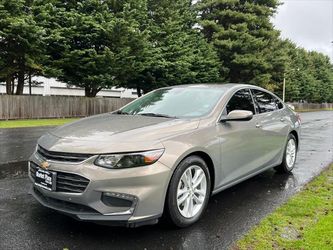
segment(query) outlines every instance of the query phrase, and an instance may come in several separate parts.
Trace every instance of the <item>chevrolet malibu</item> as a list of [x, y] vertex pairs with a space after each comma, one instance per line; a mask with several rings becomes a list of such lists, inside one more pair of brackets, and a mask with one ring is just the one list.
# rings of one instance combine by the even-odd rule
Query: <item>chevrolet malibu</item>
[[161, 88], [149, 93], [114, 112], [88, 117], [55, 129], [40, 138], [34, 152], [29, 161], [29, 176], [33, 184], [31, 193], [42, 205], [51, 208], [80, 220], [117, 225], [124, 225], [132, 227], [157, 223], [162, 216], [178, 227], [186, 227], [198, 221], [206, 209], [210, 196], [273, 167], [276, 171], [290, 173], [294, 167], [299, 144], [300, 122], [299, 116], [276, 96], [264, 89], [252, 85], [234, 84], [204, 84]]

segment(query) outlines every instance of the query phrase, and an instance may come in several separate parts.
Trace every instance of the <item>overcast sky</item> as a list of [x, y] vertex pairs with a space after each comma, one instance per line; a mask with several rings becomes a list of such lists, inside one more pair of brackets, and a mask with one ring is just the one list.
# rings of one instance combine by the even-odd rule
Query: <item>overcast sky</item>
[[279, 29], [283, 38], [289, 38], [298, 45], [310, 50], [315, 50], [324, 53], [330, 57], [333, 63], [333, 43], [332, 45], [333, 37], [333, 0], [280, 0], [284, 3], [278, 8], [278, 12], [274, 18], [273, 22], [278, 30]]

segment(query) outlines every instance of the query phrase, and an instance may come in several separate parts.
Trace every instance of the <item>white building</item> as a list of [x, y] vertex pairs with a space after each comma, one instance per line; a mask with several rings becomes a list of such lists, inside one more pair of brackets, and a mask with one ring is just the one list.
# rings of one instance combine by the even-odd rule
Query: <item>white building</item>
[[[85, 92], [83, 88], [73, 87], [68, 87], [67, 84], [56, 80], [55, 78], [35, 77], [31, 80], [43, 83], [32, 87], [32, 95], [55, 96], [85, 96]], [[136, 98], [137, 94], [136, 90], [132, 89], [118, 88], [112, 88], [110, 89], [103, 89], [96, 95], [99, 97], [106, 97], [127, 98]], [[6, 84], [0, 81], [0, 94], [6, 94]], [[23, 93], [25, 94], [29, 94], [29, 87], [26, 83]]]

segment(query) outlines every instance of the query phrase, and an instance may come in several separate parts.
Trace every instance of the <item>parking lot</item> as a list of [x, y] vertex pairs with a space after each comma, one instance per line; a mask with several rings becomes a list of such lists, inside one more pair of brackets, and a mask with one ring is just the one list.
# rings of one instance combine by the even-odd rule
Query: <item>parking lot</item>
[[201, 221], [190, 228], [174, 230], [162, 224], [132, 229], [103, 226], [78, 221], [45, 208], [38, 204], [28, 193], [31, 184], [27, 177], [27, 159], [33, 150], [38, 136], [53, 128], [49, 127], [10, 129], [0, 129], [0, 249], [61, 249], [65, 248], [74, 249], [197, 249], [226, 249], [266, 215], [271, 212], [315, 176], [333, 160], [333, 112], [328, 111], [310, 112], [301, 114], [302, 122], [301, 147], [293, 175], [281, 175], [272, 170], [267, 171], [212, 197], [208, 206], [208, 210]]

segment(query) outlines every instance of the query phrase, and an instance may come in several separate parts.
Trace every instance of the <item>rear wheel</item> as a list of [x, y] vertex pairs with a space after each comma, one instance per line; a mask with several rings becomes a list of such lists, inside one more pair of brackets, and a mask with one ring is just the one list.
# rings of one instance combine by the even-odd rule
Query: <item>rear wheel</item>
[[210, 192], [211, 182], [208, 168], [204, 160], [197, 156], [190, 156], [182, 161], [178, 166], [174, 173], [169, 186], [166, 202], [166, 212], [170, 222], [178, 227], [186, 227], [194, 223], [200, 219], [208, 203]]
[[286, 146], [285, 145], [285, 149], [282, 164], [276, 167], [275, 166], [275, 170], [282, 173], [290, 173], [293, 169], [296, 161], [297, 151], [297, 142], [295, 137], [293, 134], [289, 134]]

